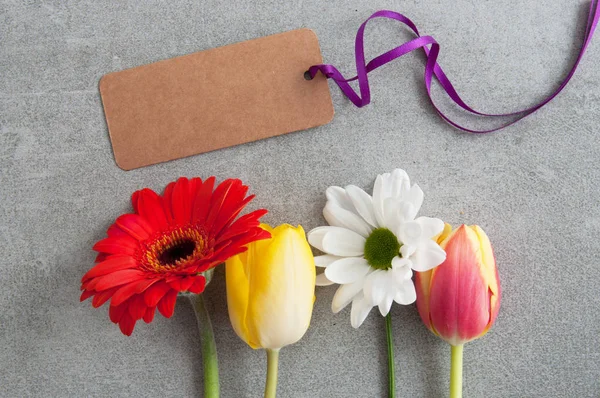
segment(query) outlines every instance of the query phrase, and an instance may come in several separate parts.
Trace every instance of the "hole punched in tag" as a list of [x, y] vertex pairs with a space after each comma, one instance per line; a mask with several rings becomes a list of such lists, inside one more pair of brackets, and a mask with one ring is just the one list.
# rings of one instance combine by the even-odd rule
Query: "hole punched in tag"
[[313, 76], [312, 78], [310, 71], [308, 70], [304, 72], [304, 79], [308, 81], [313, 80]]

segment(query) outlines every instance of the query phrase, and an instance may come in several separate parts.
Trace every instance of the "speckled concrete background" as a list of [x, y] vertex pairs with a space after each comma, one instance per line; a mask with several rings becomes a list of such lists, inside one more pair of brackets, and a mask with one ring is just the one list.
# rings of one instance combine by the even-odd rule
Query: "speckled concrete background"
[[[94, 262], [91, 247], [117, 215], [130, 209], [128, 196], [145, 185], [158, 190], [179, 175], [241, 177], [258, 196], [253, 205], [269, 208], [268, 223], [301, 223], [308, 229], [324, 223], [321, 214], [326, 186], [353, 183], [370, 190], [376, 174], [402, 167], [427, 193], [422, 213], [454, 223], [476, 223], [483, 226], [494, 243], [505, 295], [497, 324], [485, 338], [468, 345], [465, 351], [465, 397], [600, 397], [600, 266], [598, 262], [600, 226], [600, 169], [598, 40], [594, 41], [573, 81], [555, 101], [533, 116], [500, 133], [480, 137], [453, 131], [434, 114], [422, 88], [423, 57], [412, 54], [371, 74], [373, 104], [358, 110], [331, 85], [337, 116], [328, 126], [128, 172], [118, 169], [113, 159], [96, 83], [104, 73], [299, 27], [311, 27], [319, 36], [325, 60], [347, 73], [354, 69], [353, 40], [358, 25], [374, 11], [384, 8], [405, 13], [442, 44], [441, 64], [467, 101], [487, 111], [507, 111], [530, 105], [555, 88], [572, 63], [581, 42], [588, 4], [579, 0], [535, 1], [531, 0], [329, 1], [132, 1], [0, 1], [0, 395], [7, 397], [190, 397], [202, 395], [202, 370], [195, 320], [189, 303], [180, 299], [173, 319], [158, 318], [150, 325], [140, 324], [129, 339], [108, 321], [106, 307], [98, 311], [78, 302], [80, 277]], [[313, 323], [303, 341], [282, 351], [279, 397], [382, 397], [386, 396], [385, 322], [374, 311], [359, 330], [351, 329], [348, 309], [334, 316], [329, 311], [333, 288], [318, 288]], [[415, 307], [393, 307], [398, 393], [400, 397], [446, 397], [450, 349], [421, 326]], [[208, 290], [220, 352], [223, 398], [254, 397], [262, 395], [265, 353], [247, 348], [232, 331], [227, 318], [222, 268]], [[411, 37], [394, 23], [378, 21], [367, 28], [368, 58]]]

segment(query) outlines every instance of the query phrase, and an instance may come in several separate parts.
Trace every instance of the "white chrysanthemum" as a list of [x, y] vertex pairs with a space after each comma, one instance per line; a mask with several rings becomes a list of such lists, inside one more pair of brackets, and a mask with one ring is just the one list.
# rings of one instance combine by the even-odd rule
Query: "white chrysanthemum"
[[411, 187], [409, 178], [404, 170], [397, 169], [392, 172], [377, 176], [372, 197], [360, 188], [350, 185], [344, 189], [335, 185], [326, 190], [327, 201], [323, 214], [330, 226], [317, 227], [308, 233], [309, 244], [327, 254], [315, 257], [316, 266], [325, 267], [325, 272], [317, 276], [317, 285], [341, 284], [332, 301], [332, 309], [335, 314], [352, 302], [351, 323], [356, 329], [362, 324], [373, 306], [378, 306], [383, 317], [388, 314], [393, 301], [405, 305], [412, 303], [417, 299], [411, 271], [427, 271], [442, 263], [445, 259], [445, 253], [432, 238], [443, 231], [444, 224], [440, 219], [424, 217], [415, 218], [423, 202], [423, 192], [417, 184]]

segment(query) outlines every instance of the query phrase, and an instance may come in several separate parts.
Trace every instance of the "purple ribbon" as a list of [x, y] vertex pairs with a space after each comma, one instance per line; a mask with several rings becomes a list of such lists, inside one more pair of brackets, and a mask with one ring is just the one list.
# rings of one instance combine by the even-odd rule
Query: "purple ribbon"
[[[428, 96], [437, 113], [447, 122], [460, 130], [472, 133], [487, 133], [499, 130], [511, 125], [540, 109], [558, 95], [572, 78], [590, 42], [600, 17], [600, 9], [597, 5], [598, 0], [592, 0], [591, 2], [584, 40], [577, 58], [569, 73], [557, 89], [540, 103], [526, 109], [506, 114], [488, 114], [477, 111], [472, 108], [463, 101], [437, 62], [440, 46], [431, 36], [421, 36], [416, 26], [410, 19], [399, 13], [385, 10], [376, 12], [367, 19], [360, 27], [357, 33], [355, 45], [357, 76], [346, 80], [333, 65], [324, 64], [311, 66], [308, 71], [312, 79], [319, 71], [328, 78], [332, 78], [348, 98], [358, 107], [362, 107], [370, 103], [370, 91], [368, 79], [368, 73], [393, 60], [420, 48], [424, 50], [427, 60], [425, 68], [424, 81]], [[396, 20], [405, 24], [415, 33], [417, 37], [377, 57], [366, 63], [364, 52], [364, 30], [370, 19], [385, 18]], [[440, 110], [433, 100], [431, 93], [431, 83], [434, 75], [446, 93], [458, 106], [475, 115], [487, 117], [499, 117], [516, 116], [515, 119], [498, 127], [488, 130], [475, 130], [467, 128], [453, 121]], [[358, 79], [360, 95], [347, 83]]]

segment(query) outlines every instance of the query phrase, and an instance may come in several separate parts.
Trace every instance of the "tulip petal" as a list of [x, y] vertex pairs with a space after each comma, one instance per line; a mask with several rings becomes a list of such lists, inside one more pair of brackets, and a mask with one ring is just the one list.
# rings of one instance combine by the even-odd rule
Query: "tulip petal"
[[421, 272], [427, 271], [443, 263], [446, 258], [446, 252], [436, 243], [432, 240], [427, 240], [422, 242], [411, 258], [413, 264], [412, 268], [416, 271]]
[[364, 254], [364, 247], [366, 240], [364, 237], [350, 230], [337, 227], [329, 227], [329, 228], [322, 240], [322, 247], [326, 253], [341, 256], [360, 256]]
[[318, 286], [327, 286], [335, 284], [327, 278], [325, 274], [326, 273], [321, 273], [316, 275], [315, 285]]
[[271, 231], [272, 239], [259, 250], [255, 250], [252, 261], [245, 265], [249, 271], [249, 287], [248, 308], [246, 316], [246, 324], [250, 335], [256, 339], [256, 345], [269, 349], [277, 349], [296, 342], [305, 334], [310, 322], [313, 308], [316, 274], [313, 256], [302, 227], [293, 227], [284, 223]]
[[233, 257], [226, 261], [226, 277], [227, 305], [230, 319], [234, 330], [239, 337], [253, 348], [259, 348], [249, 334], [246, 324], [246, 319], [249, 296], [249, 281], [242, 258], [247, 258], [244, 253]]
[[360, 293], [363, 288], [364, 280], [361, 279], [353, 283], [340, 286], [337, 290], [333, 298], [331, 307], [333, 313], [337, 313], [350, 304], [355, 297]]
[[355, 298], [352, 302], [351, 319], [351, 324], [355, 329], [361, 326], [364, 321], [368, 315], [372, 307], [373, 307], [362, 294]]
[[443, 339], [453, 345], [462, 344], [478, 337], [485, 331], [489, 324], [490, 318], [490, 308], [489, 287], [485, 280], [481, 269], [480, 248], [477, 234], [471, 229], [465, 226], [460, 226], [445, 242], [445, 249], [448, 257], [443, 264], [436, 268], [431, 280], [429, 310], [432, 326]]
[[339, 284], [346, 284], [354, 282], [359, 279], [363, 278], [370, 271], [370, 267], [365, 259], [361, 257], [348, 257], [336, 261], [329, 265], [325, 270], [325, 274], [328, 280], [332, 281]]

